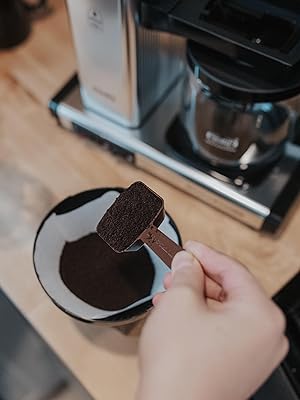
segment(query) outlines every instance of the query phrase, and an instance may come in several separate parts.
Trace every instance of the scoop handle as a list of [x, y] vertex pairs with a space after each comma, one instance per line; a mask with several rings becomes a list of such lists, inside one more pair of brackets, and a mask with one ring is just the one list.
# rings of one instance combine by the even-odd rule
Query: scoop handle
[[139, 239], [149, 246], [162, 261], [171, 269], [171, 264], [174, 257], [177, 253], [183, 250], [183, 248], [177, 244], [162, 232], [154, 225], [150, 225], [142, 234]]

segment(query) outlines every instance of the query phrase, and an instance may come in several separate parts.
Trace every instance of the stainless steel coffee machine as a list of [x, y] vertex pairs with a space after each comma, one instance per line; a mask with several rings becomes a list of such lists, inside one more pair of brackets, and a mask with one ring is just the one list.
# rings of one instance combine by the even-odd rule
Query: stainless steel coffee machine
[[300, 27], [299, 2], [272, 0], [268, 1], [224, 0], [166, 0], [162, 1], [138, 0], [67, 0], [68, 9], [78, 63], [78, 72], [50, 102], [50, 110], [64, 127], [97, 139], [114, 153], [198, 198], [256, 229], [277, 230], [297, 196], [300, 185], [300, 148], [297, 144], [299, 125], [298, 114], [281, 102], [300, 93]]
[[86, 108], [91, 110], [125, 127], [132, 128], [138, 127], [178, 78], [182, 70], [182, 64], [179, 60], [182, 55], [182, 40], [175, 36], [145, 29], [137, 25], [137, 1], [130, 1], [68, 0], [67, 3], [78, 61], [82, 100]]

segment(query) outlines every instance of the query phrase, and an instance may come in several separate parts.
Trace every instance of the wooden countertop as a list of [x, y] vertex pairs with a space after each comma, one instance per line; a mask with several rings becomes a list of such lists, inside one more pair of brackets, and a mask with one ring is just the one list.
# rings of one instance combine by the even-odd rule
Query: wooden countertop
[[36, 22], [30, 39], [22, 46], [12, 51], [0, 53], [0, 285], [96, 399], [114, 400], [118, 398], [132, 400], [137, 378], [137, 339], [132, 336], [125, 336], [116, 330], [78, 323], [67, 317], [50, 302], [40, 287], [34, 274], [32, 262], [32, 249], [34, 237], [40, 221], [48, 209], [68, 195], [87, 189], [104, 186], [127, 186], [135, 180], [143, 180], [166, 199], [166, 207], [176, 221], [184, 239], [200, 240], [240, 260], [254, 273], [270, 296], [299, 271], [300, 206], [295, 207], [291, 218], [285, 229], [279, 237], [273, 237], [253, 231], [219, 212], [149, 175], [115, 158], [91, 142], [59, 128], [49, 113], [46, 106], [49, 99], [75, 71], [75, 62], [64, 4], [59, 0], [53, 0], [53, 14], [43, 20]]

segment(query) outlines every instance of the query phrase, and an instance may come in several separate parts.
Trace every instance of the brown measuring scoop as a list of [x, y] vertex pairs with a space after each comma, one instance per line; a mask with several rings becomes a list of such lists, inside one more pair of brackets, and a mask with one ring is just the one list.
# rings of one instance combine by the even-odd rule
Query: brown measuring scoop
[[177, 253], [183, 249], [157, 228], [163, 222], [165, 214], [163, 199], [142, 182], [135, 182], [129, 188], [122, 192], [113, 204], [106, 212], [97, 227], [97, 232], [102, 239], [117, 253], [128, 251], [136, 251], [145, 243], [156, 253], [167, 266], [171, 267], [172, 260]]

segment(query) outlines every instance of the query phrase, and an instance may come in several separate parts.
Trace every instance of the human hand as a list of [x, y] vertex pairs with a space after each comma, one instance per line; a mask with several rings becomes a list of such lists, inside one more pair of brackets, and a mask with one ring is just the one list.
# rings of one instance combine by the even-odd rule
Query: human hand
[[[279, 308], [269, 299], [251, 274], [237, 262], [197, 242], [188, 242], [185, 247], [186, 251], [178, 253], [173, 260], [172, 271], [165, 279], [166, 292], [157, 296], [154, 300], [155, 308], [146, 322], [140, 341], [140, 378], [137, 396], [137, 400], [180, 400], [184, 399], [193, 400], [244, 400], [250, 397], [267, 378], [286, 355], [288, 348], [288, 341], [284, 335], [285, 319]], [[209, 300], [205, 288], [206, 275], [222, 287], [224, 296], [218, 301]]]

